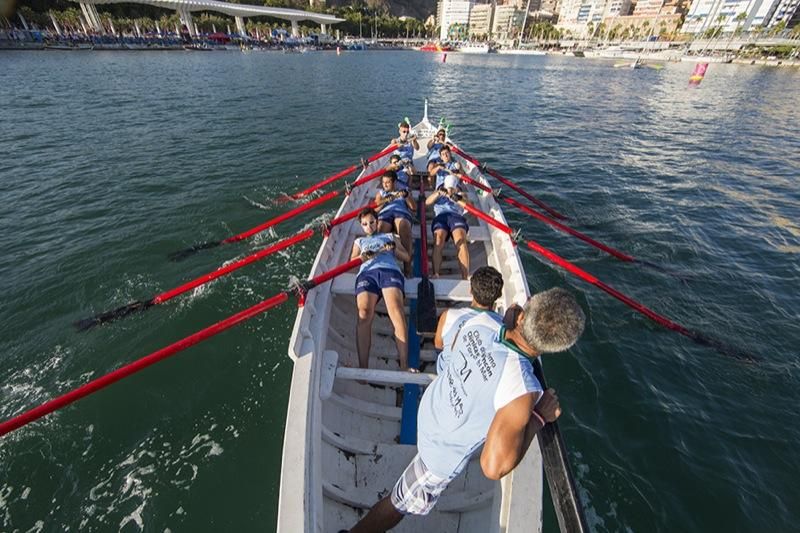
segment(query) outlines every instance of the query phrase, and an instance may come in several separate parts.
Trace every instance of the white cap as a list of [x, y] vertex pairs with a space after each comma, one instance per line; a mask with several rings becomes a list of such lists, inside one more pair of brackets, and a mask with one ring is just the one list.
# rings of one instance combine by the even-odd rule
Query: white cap
[[448, 189], [454, 188], [458, 187], [459, 179], [455, 176], [451, 174], [445, 177], [444, 182], [444, 187]]

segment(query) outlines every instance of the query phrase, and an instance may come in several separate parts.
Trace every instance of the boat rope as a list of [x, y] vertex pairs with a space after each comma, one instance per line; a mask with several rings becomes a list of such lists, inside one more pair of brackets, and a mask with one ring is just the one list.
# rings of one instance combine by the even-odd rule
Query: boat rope
[[466, 153], [456, 146], [452, 144], [451, 148], [454, 152], [477, 167], [482, 171], [492, 176], [502, 183], [520, 194], [533, 203], [546, 211], [556, 218], [563, 220], [569, 220], [569, 217], [563, 215], [543, 202], [522, 189], [518, 186], [487, 165], [482, 163], [474, 157]]
[[[654, 311], [601, 281], [596, 277], [532, 240], [522, 239], [529, 248], [572, 274], [597, 287], [653, 321], [668, 329], [683, 335], [702, 345], [712, 347], [724, 355], [750, 362], [756, 361], [756, 357], [751, 354], [694, 330], [689, 329]], [[475, 216], [501, 231], [511, 235], [515, 232], [510, 227], [471, 205], [466, 205], [465, 209]]]
[[[294, 289], [288, 288], [263, 301], [150, 354], [74, 389], [69, 392], [37, 406], [0, 424], [0, 437], [89, 395], [139, 371], [254, 317], [287, 301]], [[307, 291], [340, 275], [359, 265], [362, 261], [360, 257], [351, 260], [300, 284], [300, 295], [304, 296]]]

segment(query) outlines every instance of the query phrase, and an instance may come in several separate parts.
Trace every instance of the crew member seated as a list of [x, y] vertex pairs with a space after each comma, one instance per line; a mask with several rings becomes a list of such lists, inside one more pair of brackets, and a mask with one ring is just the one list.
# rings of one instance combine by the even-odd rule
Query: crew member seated
[[402, 163], [400, 155], [396, 154], [392, 154], [389, 159], [389, 162], [385, 168], [387, 170], [393, 171], [397, 174], [396, 187], [398, 190], [409, 189], [411, 185], [410, 180], [410, 172], [413, 172], [413, 168], [410, 168]]
[[434, 216], [431, 227], [434, 238], [433, 257], [432, 256], [433, 269], [432, 278], [439, 278], [441, 271], [442, 255], [443, 249], [448, 237], [452, 237], [455, 245], [462, 279], [467, 279], [469, 274], [469, 253], [467, 241], [467, 234], [469, 227], [465, 218], [463, 207], [470, 204], [464, 197], [458, 186], [458, 178], [449, 173], [442, 181], [431, 195], [426, 198], [426, 206], [433, 206]]
[[470, 306], [446, 309], [440, 314], [434, 338], [434, 347], [440, 351], [444, 350], [437, 358], [436, 364], [437, 374], [441, 374], [443, 369], [446, 365], [446, 353], [452, 353], [452, 346], [461, 327], [471, 318], [482, 313], [486, 313], [499, 323], [503, 320], [494, 310], [495, 302], [502, 294], [504, 284], [501, 272], [490, 266], [485, 266], [477, 269], [470, 278], [470, 291], [472, 298]]
[[378, 216], [374, 209], [366, 208], [359, 213], [359, 222], [366, 236], [355, 239], [351, 254], [351, 260], [360, 256], [363, 261], [356, 278], [355, 290], [358, 313], [356, 333], [356, 343], [360, 368], [368, 368], [371, 343], [371, 330], [377, 304], [383, 297], [393, 329], [401, 369], [408, 369], [408, 335], [403, 303], [404, 295], [404, 277], [394, 258], [405, 262], [410, 261], [410, 256], [396, 235], [378, 232]]
[[446, 138], [447, 134], [444, 127], [439, 127], [434, 137], [429, 140], [427, 144], [428, 154], [427, 161], [429, 162], [434, 161], [441, 162], [440, 151], [441, 148], [446, 145]]
[[400, 156], [401, 160], [413, 167], [414, 152], [420, 148], [420, 147], [415, 134], [410, 134], [410, 125], [406, 122], [402, 122], [398, 124], [399, 137], [393, 139], [389, 142], [398, 146], [394, 153]]
[[427, 168], [429, 175], [429, 186], [435, 184], [435, 188], [438, 188], [446, 177], [451, 174], [456, 176], [464, 172], [463, 171], [461, 164], [453, 159], [450, 147], [445, 144], [439, 148], [439, 159], [432, 159], [428, 161]]
[[[416, 204], [408, 189], [397, 189], [397, 174], [390, 170], [386, 170], [381, 178], [381, 189], [376, 193], [375, 202], [378, 206], [378, 232], [383, 233], [395, 233], [399, 235], [401, 243], [406, 250], [411, 250], [412, 240], [412, 214], [416, 209]], [[411, 262], [407, 261], [404, 270], [406, 276], [411, 275]]]

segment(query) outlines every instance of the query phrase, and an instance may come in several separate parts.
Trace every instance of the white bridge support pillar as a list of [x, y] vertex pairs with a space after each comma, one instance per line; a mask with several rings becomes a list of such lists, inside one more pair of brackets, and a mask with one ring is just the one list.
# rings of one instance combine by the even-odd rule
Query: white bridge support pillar
[[291, 20], [291, 33], [293, 37], [299, 37], [300, 35], [299, 29], [299, 25], [297, 20]]
[[92, 29], [96, 32], [101, 33], [105, 33], [104, 29], [100, 20], [99, 13], [98, 13], [94, 4], [89, 4], [81, 2], [79, 4], [86, 20]]
[[244, 18], [242, 17], [237, 16], [235, 18], [237, 29], [238, 32], [241, 37], [248, 37], [244, 20]]
[[182, 26], [185, 26], [191, 37], [195, 37], [196, 33], [191, 14], [188, 9], [182, 8], [177, 10]]
[[320, 26], [321, 30], [320, 31], [321, 34], [327, 34], [327, 25], [323, 23], [321, 23]]

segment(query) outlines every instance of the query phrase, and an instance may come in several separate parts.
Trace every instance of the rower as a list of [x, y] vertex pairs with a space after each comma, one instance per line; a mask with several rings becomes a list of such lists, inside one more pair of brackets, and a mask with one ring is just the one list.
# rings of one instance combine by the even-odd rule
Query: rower
[[427, 161], [429, 162], [434, 161], [441, 162], [440, 153], [441, 148], [446, 145], [446, 138], [447, 134], [445, 128], [440, 126], [437, 131], [434, 137], [429, 140], [427, 144], [428, 154]]
[[404, 121], [398, 124], [399, 137], [393, 139], [389, 142], [398, 146], [394, 153], [400, 156], [401, 160], [408, 163], [413, 167], [413, 160], [415, 151], [420, 149], [420, 147], [415, 134], [410, 134], [410, 125]]
[[437, 175], [437, 188], [431, 195], [426, 198], [426, 206], [433, 206], [434, 216], [431, 228], [434, 238], [433, 256], [432, 260], [433, 272], [431, 277], [435, 279], [440, 276], [443, 249], [448, 237], [452, 237], [457, 253], [462, 279], [467, 279], [469, 275], [469, 264], [470, 260], [467, 240], [468, 224], [464, 216], [464, 211], [463, 207], [470, 204], [464, 197], [458, 186], [458, 178], [450, 174], [439, 183], [439, 179]]
[[439, 157], [428, 160], [427, 168], [429, 175], [429, 185], [433, 186], [435, 175], [435, 188], [439, 187], [447, 175], [452, 174], [456, 175], [462, 173], [463, 171], [460, 163], [454, 160], [449, 145], [443, 144], [439, 149]]
[[400, 190], [409, 189], [410, 185], [410, 178], [409, 173], [414, 171], [412, 167], [410, 170], [408, 166], [403, 164], [399, 154], [394, 153], [390, 156], [388, 165], [384, 168], [395, 172], [397, 176], [396, 184], [396, 188]]
[[[501, 317], [493, 310], [496, 301], [502, 294], [504, 284], [501, 272], [490, 266], [485, 266], [477, 269], [470, 278], [470, 293], [472, 297], [472, 301], [469, 307], [465, 307], [445, 309], [439, 318], [433, 343], [435, 348], [440, 351], [451, 348], [458, 332], [467, 321], [478, 314], [485, 313], [500, 323]], [[441, 374], [446, 364], [445, 352], [441, 352], [437, 358], [437, 374]]]
[[359, 222], [366, 236], [355, 239], [351, 254], [351, 259], [361, 256], [363, 262], [356, 277], [355, 290], [358, 313], [356, 336], [356, 342], [360, 368], [368, 368], [371, 343], [371, 330], [377, 304], [382, 297], [385, 301], [388, 313], [394, 329], [394, 333], [401, 369], [408, 369], [408, 334], [404, 311], [404, 277], [397, 264], [395, 257], [405, 262], [410, 260], [410, 255], [396, 236], [390, 233], [378, 233], [378, 217], [374, 209], [366, 208], [359, 213]]
[[[407, 250], [411, 250], [412, 213], [416, 210], [416, 204], [407, 187], [403, 189], [398, 189], [398, 176], [394, 171], [386, 170], [381, 178], [381, 189], [376, 193], [375, 202], [378, 206], [378, 232], [383, 233], [397, 233], [403, 246]], [[411, 274], [411, 261], [406, 261], [404, 271], [407, 276]]]

